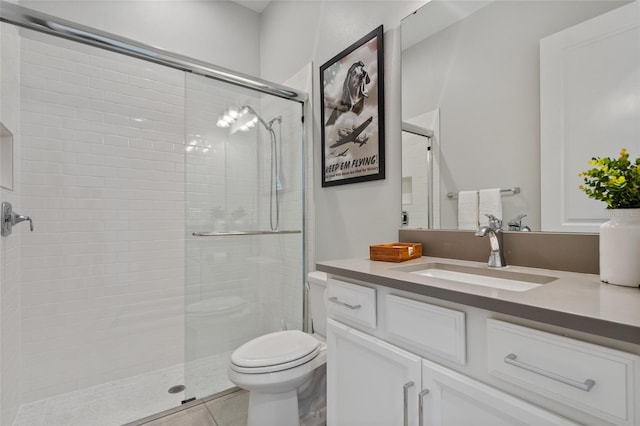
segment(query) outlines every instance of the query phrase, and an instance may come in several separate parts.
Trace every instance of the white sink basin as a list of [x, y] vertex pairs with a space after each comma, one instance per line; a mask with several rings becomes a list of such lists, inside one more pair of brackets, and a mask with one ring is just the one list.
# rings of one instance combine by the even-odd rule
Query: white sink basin
[[434, 262], [425, 264], [411, 265], [394, 269], [413, 274], [463, 283], [519, 292], [530, 290], [541, 286], [557, 279], [553, 277], [501, 270], [497, 270], [479, 267], [465, 266]]

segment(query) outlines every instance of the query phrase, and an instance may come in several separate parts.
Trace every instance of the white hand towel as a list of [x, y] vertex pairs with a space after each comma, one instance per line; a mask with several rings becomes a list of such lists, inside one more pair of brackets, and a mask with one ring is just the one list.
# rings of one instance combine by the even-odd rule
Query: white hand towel
[[502, 212], [502, 200], [500, 190], [499, 188], [494, 188], [490, 189], [479, 190], [479, 222], [481, 226], [485, 226], [489, 224], [489, 218], [485, 215], [489, 214], [493, 215], [497, 218], [502, 220], [503, 213]]
[[478, 191], [460, 191], [458, 194], [458, 228], [462, 230], [476, 230], [478, 227]]

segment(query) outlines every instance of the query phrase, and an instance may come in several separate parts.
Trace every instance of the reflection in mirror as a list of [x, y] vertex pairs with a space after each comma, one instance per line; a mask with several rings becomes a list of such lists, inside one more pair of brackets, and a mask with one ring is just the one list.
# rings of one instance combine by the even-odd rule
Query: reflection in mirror
[[[435, 129], [429, 129], [407, 122], [402, 122], [402, 226], [406, 228], [421, 229], [433, 228], [434, 219], [433, 214], [434, 208], [432, 204], [434, 200], [432, 183], [434, 163], [433, 154], [435, 150], [434, 145], [436, 138], [437, 125], [432, 125]], [[428, 116], [428, 121], [437, 121], [437, 110]]]
[[[541, 67], [554, 68], [553, 64], [540, 64], [540, 51], [543, 41], [578, 25], [585, 25], [631, 2], [625, 1], [432, 1], [402, 21], [402, 101], [403, 121], [410, 121], [431, 111], [439, 110], [439, 171], [433, 180], [433, 217], [439, 217], [439, 226], [434, 220], [432, 228], [458, 229], [458, 198], [447, 198], [447, 193], [520, 187], [520, 193], [500, 197], [504, 230], [508, 223], [517, 221], [521, 229], [591, 232], [598, 228], [564, 226], [559, 229], [543, 225], [546, 213], [558, 216], [558, 221], [564, 223], [581, 220], [581, 210], [568, 205], [584, 195], [579, 193], [577, 173], [588, 166], [587, 161], [593, 156], [617, 154], [622, 146], [626, 146], [634, 157], [640, 155], [640, 58], [632, 54], [627, 77], [593, 79], [593, 73], [581, 73], [596, 64], [605, 64], [598, 70], [605, 69], [618, 56], [630, 56], [616, 45], [590, 47], [592, 54], [590, 62], [580, 62], [573, 70], [572, 82], [564, 98], [558, 95], [546, 109], [560, 108], [558, 133], [575, 132], [577, 124], [567, 119], [580, 116], [579, 135], [583, 144], [564, 145], [552, 135], [545, 144], [564, 148], [550, 150], [557, 163], [541, 163], [541, 134], [546, 135], [545, 120], [541, 120], [541, 94], [549, 92], [551, 85], [545, 80], [541, 88]], [[597, 100], [612, 89], [611, 84], [626, 79], [631, 92], [627, 94], [625, 132], [615, 131], [620, 128], [620, 114], [613, 108], [604, 110]], [[561, 187], [559, 198], [541, 207], [541, 193], [549, 190], [541, 182], [541, 175], [557, 177], [551, 186]], [[417, 197], [417, 187], [413, 181], [412, 198]], [[582, 110], [562, 110], [568, 105]], [[631, 35], [637, 34], [637, 27], [631, 26]], [[413, 224], [410, 217], [408, 228], [421, 227]], [[583, 95], [590, 87], [592, 96]], [[639, 52], [640, 36], [635, 47]], [[565, 218], [567, 211], [575, 216]], [[589, 222], [597, 225], [599, 218]], [[580, 152], [580, 146], [590, 147]]]

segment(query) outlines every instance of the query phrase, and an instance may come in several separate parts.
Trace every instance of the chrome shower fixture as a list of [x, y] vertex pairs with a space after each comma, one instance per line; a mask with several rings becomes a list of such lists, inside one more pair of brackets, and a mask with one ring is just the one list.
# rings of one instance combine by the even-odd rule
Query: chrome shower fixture
[[255, 122], [260, 121], [265, 128], [269, 131], [271, 131], [272, 127], [275, 122], [282, 123], [282, 116], [277, 116], [268, 122], [267, 122], [250, 106], [243, 106], [241, 110], [241, 114], [252, 114]]
[[[279, 166], [278, 137], [274, 128], [274, 124], [282, 125], [282, 116], [276, 116], [268, 122], [261, 117], [255, 109], [250, 106], [246, 105], [239, 108], [229, 108], [218, 120], [216, 125], [221, 128], [230, 128], [230, 134], [240, 131], [245, 132], [254, 127], [259, 121], [269, 134], [271, 143], [270, 174], [270, 209], [269, 213], [271, 230], [274, 231], [278, 230], [279, 224], [279, 195], [281, 188], [281, 183]], [[279, 137], [282, 138], [282, 129], [279, 125]]]
[[275, 122], [282, 123], [282, 117], [278, 116], [267, 122], [250, 106], [242, 106], [240, 109], [230, 108], [218, 119], [216, 125], [221, 128], [227, 128], [235, 123], [235, 129], [241, 131], [247, 131], [255, 126], [259, 122], [264, 126], [266, 130], [271, 131], [272, 127]]

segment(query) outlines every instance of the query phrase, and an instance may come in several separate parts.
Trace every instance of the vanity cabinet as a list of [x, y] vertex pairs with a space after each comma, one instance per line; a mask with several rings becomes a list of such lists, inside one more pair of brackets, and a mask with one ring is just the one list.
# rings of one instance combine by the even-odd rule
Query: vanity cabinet
[[561, 425], [572, 425], [576, 424], [472, 379], [353, 328], [329, 319], [328, 324], [328, 359], [327, 364], [328, 426], [387, 426], [391, 425], [406, 426], [464, 426]]
[[[432, 361], [407, 349], [412, 346], [421, 352], [447, 356], [454, 363], [465, 364], [465, 330], [464, 312], [458, 311], [388, 294], [377, 300], [376, 289], [330, 278], [328, 285], [328, 296], [331, 300], [328, 313], [327, 336], [328, 353], [327, 366], [327, 426], [390, 426], [437, 426], [576, 425], [573, 422]], [[393, 340], [405, 345], [405, 349], [384, 340]], [[377, 302], [380, 306], [383, 315], [378, 316]], [[358, 311], [366, 314], [366, 320], [360, 315]], [[372, 334], [387, 336], [383, 339]], [[403, 329], [400, 324], [413, 330]]]
[[420, 421], [419, 426], [502, 426], [525, 425], [537, 426], [550, 425], [577, 425], [575, 423], [516, 398], [492, 387], [430, 361], [422, 360], [422, 390], [419, 396], [419, 410]]
[[328, 354], [327, 363], [327, 425], [332, 426], [342, 425], [349, 426], [361, 426], [417, 425], [417, 413], [416, 409], [418, 390], [421, 380], [421, 358], [381, 340], [329, 319], [327, 337]]
[[638, 398], [636, 389], [638, 381], [640, 357], [621, 351], [493, 319], [487, 319], [487, 361], [489, 374], [533, 392], [541, 394], [614, 424], [630, 426], [637, 425]]

